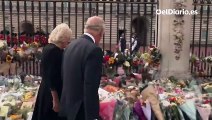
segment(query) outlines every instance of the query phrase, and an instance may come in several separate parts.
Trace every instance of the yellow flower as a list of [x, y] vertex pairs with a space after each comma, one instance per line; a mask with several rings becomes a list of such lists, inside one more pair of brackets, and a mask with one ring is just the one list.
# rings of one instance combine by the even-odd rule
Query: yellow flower
[[111, 64], [109, 65], [114, 64], [115, 60], [113, 57], [110, 57], [108, 61], [108, 63]]
[[149, 53], [145, 53], [141, 55], [141, 59], [142, 57], [146, 62], [151, 63], [151, 57]]
[[23, 49], [19, 47], [15, 50], [17, 51], [21, 51]]
[[4, 40], [0, 40], [0, 48], [5, 48], [3, 47], [7, 46], [7, 42]]
[[26, 44], [27, 49], [30, 45], [28, 44]]
[[30, 99], [34, 96], [34, 93], [32, 92], [27, 92], [24, 96], [24, 100], [28, 101]]
[[150, 56], [150, 54], [149, 53], [145, 53], [140, 56], [144, 59], [148, 59]]
[[17, 52], [20, 57], [24, 57], [24, 53], [25, 54], [23, 49], [19, 49]]
[[125, 61], [124, 64], [124, 66], [129, 67], [130, 67], [130, 63], [127, 61]]
[[11, 63], [13, 58], [13, 57], [9, 55], [6, 56], [6, 61], [7, 63]]
[[39, 47], [39, 43], [38, 42], [34, 42], [30, 45], [34, 47]]

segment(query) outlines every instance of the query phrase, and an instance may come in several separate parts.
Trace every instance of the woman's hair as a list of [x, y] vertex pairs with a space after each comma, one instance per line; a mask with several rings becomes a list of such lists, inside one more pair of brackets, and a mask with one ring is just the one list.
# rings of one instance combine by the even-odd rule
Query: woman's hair
[[50, 43], [58, 44], [59, 43], [64, 42], [71, 39], [72, 33], [72, 31], [67, 24], [63, 23], [58, 25], [57, 25], [51, 33], [50, 33], [48, 41]]

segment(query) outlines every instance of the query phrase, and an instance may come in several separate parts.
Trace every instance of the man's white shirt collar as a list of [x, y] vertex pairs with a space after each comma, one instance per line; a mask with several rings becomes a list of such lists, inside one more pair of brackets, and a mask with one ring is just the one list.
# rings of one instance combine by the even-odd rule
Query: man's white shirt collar
[[90, 37], [93, 41], [95, 44], [95, 39], [94, 38], [91, 34], [87, 33], [83, 33], [86, 35]]

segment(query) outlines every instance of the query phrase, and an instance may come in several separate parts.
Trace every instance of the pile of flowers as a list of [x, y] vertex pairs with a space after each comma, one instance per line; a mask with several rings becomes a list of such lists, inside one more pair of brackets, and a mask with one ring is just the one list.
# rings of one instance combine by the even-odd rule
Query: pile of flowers
[[[202, 64], [212, 65], [212, 56], [202, 57], [200, 58], [195, 55], [191, 55], [190, 58], [190, 62], [194, 67], [198, 68], [198, 70], [195, 74], [194, 72], [193, 75], [199, 77], [197, 76], [202, 77], [206, 76], [206, 75], [205, 71], [199, 66]], [[199, 69], [200, 68], [202, 69]]]
[[[103, 82], [108, 78], [102, 77], [101, 88], [99, 89], [100, 105], [100, 115], [103, 119], [107, 118], [112, 120], [128, 118], [141, 119], [143, 118], [150, 119], [154, 117], [161, 120], [164, 119], [174, 119], [179, 120], [188, 118], [193, 120], [198, 119], [203, 119], [208, 120], [211, 112], [212, 96], [211, 97], [212, 89], [212, 84], [208, 81], [200, 85], [196, 84], [199, 82], [194, 79], [187, 80], [183, 80], [177, 79], [172, 76], [165, 79], [161, 79], [152, 81], [147, 84], [143, 84], [139, 79], [135, 78], [136, 79], [129, 78], [122, 80], [121, 77], [117, 77], [110, 81], [109, 79], [107, 83]], [[117, 79], [121, 80], [121, 86], [117, 86]]]
[[18, 46], [19, 45], [15, 45], [12, 47], [8, 46], [6, 41], [2, 41], [1, 39], [0, 44], [0, 57], [1, 61], [4, 61], [9, 63], [19, 61], [23, 61], [34, 60], [39, 61], [41, 57], [42, 48], [41, 48], [39, 43], [35, 42], [33, 42], [29, 44], [25, 43], [25, 42], [22, 44]]
[[8, 35], [0, 34], [0, 40], [6, 40], [9, 45], [11, 43], [15, 44], [19, 44], [18, 43], [20, 44], [25, 43], [30, 44], [34, 42], [34, 41], [40, 44], [41, 45], [46, 45], [48, 42], [48, 40], [45, 35], [35, 35], [34, 38], [29, 36], [24, 35], [20, 35], [19, 39], [17, 36], [12, 36], [12, 39], [10, 35]]
[[[148, 50], [148, 52], [143, 53], [139, 52], [135, 54], [131, 55], [129, 51], [129, 50], [126, 49], [124, 53], [117, 51], [119, 52], [105, 52], [104, 57], [103, 55], [104, 60], [103, 65], [104, 73], [107, 75], [111, 75], [120, 74], [121, 71], [123, 75], [124, 73], [129, 74], [134, 72], [138, 73], [142, 73], [143, 72], [147, 69], [149, 69], [148, 71], [151, 69], [158, 69], [160, 65], [160, 61], [162, 56], [158, 48], [154, 46], [150, 46]], [[118, 68], [122, 67], [123, 69], [122, 71]]]
[[210, 64], [212, 63], [212, 56], [208, 56], [204, 58], [201, 60], [204, 62], [206, 62]]
[[198, 66], [199, 65], [201, 60], [197, 57], [195, 55], [191, 55], [190, 58], [190, 62], [194, 64], [194, 66]]
[[190, 62], [194, 64], [194, 66], [198, 67], [198, 66], [202, 61], [202, 63], [206, 63], [211, 64], [212, 62], [212, 56], [208, 56], [199, 58], [195, 55], [191, 55], [190, 58]]
[[35, 100], [39, 85], [38, 82], [42, 79], [39, 77], [33, 76], [29, 75], [31, 76], [26, 76], [23, 80], [19, 77], [21, 76], [12, 76], [8, 78], [3, 76], [0, 76], [0, 116], [6, 119], [16, 120], [21, 119], [28, 119], [30, 113], [32, 113]]

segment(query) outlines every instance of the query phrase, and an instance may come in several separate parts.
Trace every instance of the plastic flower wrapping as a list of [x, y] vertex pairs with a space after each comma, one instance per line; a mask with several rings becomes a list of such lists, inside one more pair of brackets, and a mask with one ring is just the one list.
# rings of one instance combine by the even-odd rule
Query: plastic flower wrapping
[[[157, 78], [157, 80], [153, 77], [154, 71], [159, 70], [161, 55], [158, 48], [151, 46], [146, 53], [139, 52], [131, 55], [127, 49], [124, 53], [118, 52], [114, 52], [106, 51], [103, 57], [104, 61], [103, 64], [104, 74], [102, 75], [100, 87], [99, 89], [100, 115], [103, 120], [150, 120], [154, 119], [163, 120], [185, 120], [189, 119], [194, 120], [199, 120], [199, 118], [205, 120], [210, 118], [211, 110], [212, 86], [212, 82], [201, 83], [195, 79], [184, 80], [178, 79], [172, 76], [168, 78]], [[34, 111], [32, 111], [35, 98], [41, 78], [33, 76], [26, 76], [24, 79], [19, 76], [8, 77], [0, 76], [0, 98], [2, 98], [0, 103], [0, 116], [6, 116], [12, 119], [15, 118], [27, 118]], [[3, 43], [2, 51], [8, 50], [6, 55], [10, 55], [7, 59], [8, 62], [17, 58], [13, 55], [18, 53], [21, 58], [29, 58], [30, 55], [39, 56], [42, 51], [38, 46], [40, 45], [36, 42], [32, 44], [27, 44], [27, 43], [8, 49]]]
[[101, 102], [100, 107], [100, 116], [104, 116], [101, 118], [104, 120], [113, 120], [113, 118], [114, 114], [113, 116], [114, 112], [116, 103], [116, 100], [113, 99], [113, 100]]
[[158, 48], [154, 46], [150, 46], [148, 49], [148, 51], [143, 53], [139, 52], [132, 54], [131, 55], [128, 49], [127, 49], [123, 52], [117, 51], [115, 52], [111, 51], [107, 51], [103, 52], [105, 53], [103, 57], [103, 74], [108, 75], [108, 77], [112, 78], [117, 74], [123, 74], [128, 75], [132, 73], [145, 73], [147, 78], [147, 76], [151, 76], [152, 74], [156, 74], [159, 69], [161, 57], [162, 57]]
[[207, 104], [205, 105], [198, 105], [196, 106], [198, 111], [199, 112], [202, 119], [203, 120], [209, 120], [209, 117], [211, 113], [211, 106]]
[[21, 119], [26, 119], [29, 117], [28, 114], [33, 111], [34, 101], [35, 103], [36, 95], [38, 90], [39, 84], [35, 81], [40, 81], [41, 79], [40, 77], [32, 76], [26, 76], [23, 81], [22, 79], [24, 79], [19, 76], [12, 76], [8, 77], [0, 76], [0, 116], [6, 119], [14, 120]]
[[193, 101], [186, 101], [186, 102], [179, 106], [182, 111], [185, 112], [188, 117], [192, 120], [196, 120], [196, 110], [195, 105]]
[[[156, 118], [159, 120], [201, 120], [199, 119], [205, 120], [211, 119], [210, 116], [211, 115], [212, 93], [210, 90], [212, 83], [208, 82], [199, 84], [198, 80], [194, 79], [190, 79], [186, 80], [177, 79], [171, 75], [171, 77], [152, 81], [146, 84], [141, 81], [134, 76], [126, 77], [121, 76], [117, 76], [113, 79], [107, 78], [103, 78], [106, 79], [110, 79], [101, 87], [101, 91], [99, 91], [100, 99], [100, 104], [107, 102], [111, 102], [116, 99], [115, 108], [113, 112], [114, 120], [126, 119], [126, 117], [138, 120], [150, 120]], [[121, 81], [119, 85], [115, 84], [116, 79]], [[105, 117], [102, 113], [100, 117]]]
[[145, 116], [147, 120], [151, 120], [152, 113], [151, 112], [151, 106], [149, 102], [150, 101], [146, 101], [144, 102], [146, 103], [142, 104], [141, 108], [142, 106], [142, 111], [143, 111]]

